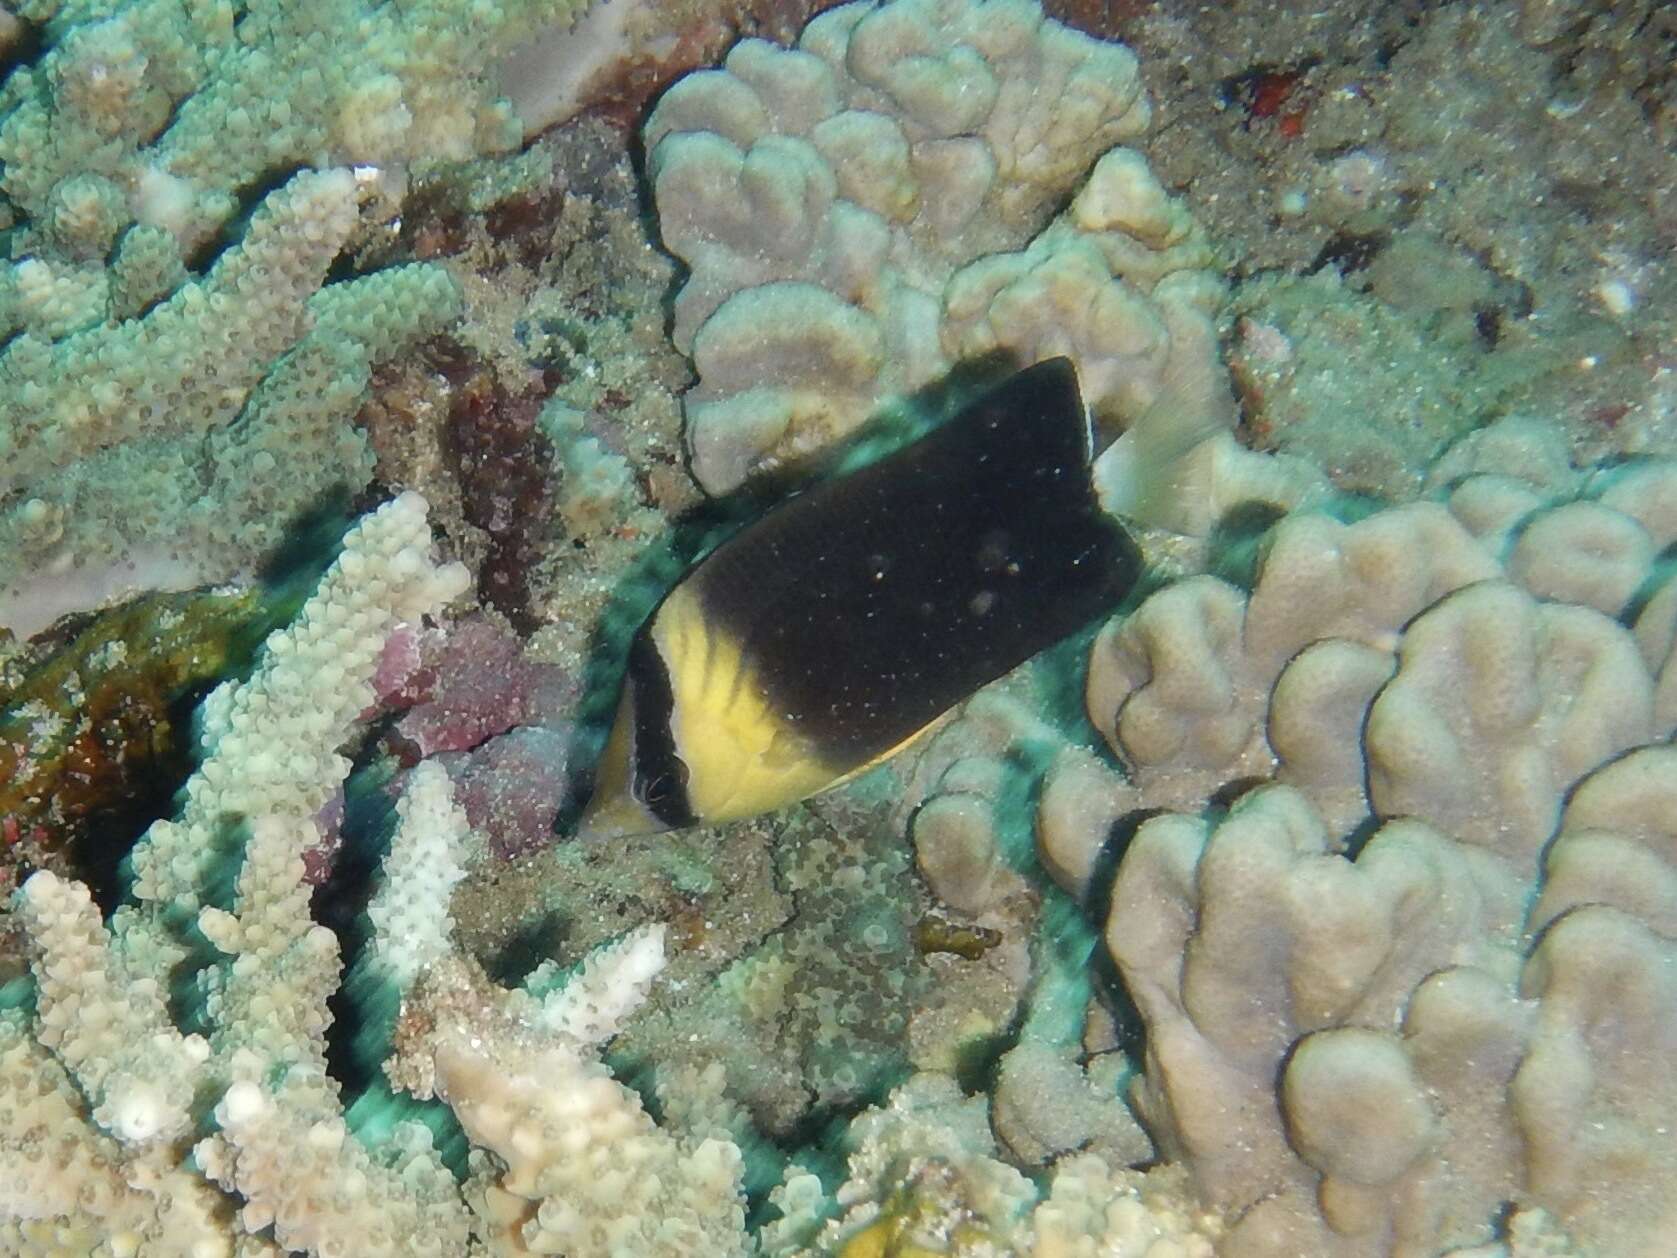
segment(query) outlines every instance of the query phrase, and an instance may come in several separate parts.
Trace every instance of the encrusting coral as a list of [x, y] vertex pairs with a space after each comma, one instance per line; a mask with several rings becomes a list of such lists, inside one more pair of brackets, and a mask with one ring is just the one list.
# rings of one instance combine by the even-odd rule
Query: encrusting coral
[[[1287, 517], [1265, 536], [1250, 593], [1212, 576], [1176, 581], [1102, 629], [1091, 654], [1086, 695], [1089, 716], [1127, 768], [1138, 807], [1177, 806], [1206, 799], [1223, 782], [1271, 774], [1306, 789], [1335, 829], [1348, 831], [1365, 815], [1411, 813], [1416, 795], [1448, 807], [1459, 825], [1494, 799], [1499, 830], [1532, 850], [1550, 834], [1563, 789], [1589, 767], [1674, 726], [1671, 582], [1657, 555], [1677, 538], [1670, 505], [1677, 481], [1671, 462], [1650, 460], [1603, 472], [1587, 496], [1545, 507], [1537, 489], [1502, 476], [1471, 475], [1454, 488], [1449, 504], [1405, 504], [1348, 524], [1311, 512]], [[1559, 763], [1546, 789], [1496, 744], [1529, 724]], [[1494, 667], [1528, 669], [1495, 685], [1498, 706], [1465, 709], [1461, 679]], [[1514, 686], [1527, 686], [1530, 699], [1513, 699]]]

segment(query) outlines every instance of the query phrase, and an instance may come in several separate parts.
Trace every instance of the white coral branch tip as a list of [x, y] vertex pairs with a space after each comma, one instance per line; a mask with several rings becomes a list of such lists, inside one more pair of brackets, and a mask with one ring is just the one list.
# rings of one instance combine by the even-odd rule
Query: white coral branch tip
[[542, 1002], [537, 1020], [541, 1028], [581, 1044], [598, 1044], [612, 1037], [645, 998], [653, 978], [663, 969], [667, 959], [664, 948], [665, 928], [662, 923], [640, 927], [618, 941], [594, 951], [571, 982]]

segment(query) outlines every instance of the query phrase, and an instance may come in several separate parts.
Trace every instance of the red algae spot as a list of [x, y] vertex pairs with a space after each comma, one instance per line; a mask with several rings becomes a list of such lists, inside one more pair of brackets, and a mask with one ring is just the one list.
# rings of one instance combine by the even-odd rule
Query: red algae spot
[[1307, 73], [1316, 62], [1308, 60], [1298, 65], [1281, 68], [1260, 65], [1223, 81], [1223, 97], [1226, 103], [1245, 109], [1248, 128], [1259, 121], [1272, 122], [1276, 131], [1284, 139], [1297, 139], [1303, 134], [1309, 103], [1303, 88]]
[[457, 621], [445, 632], [429, 632], [419, 639], [413, 665], [389, 691], [388, 706], [407, 708], [385, 736], [386, 746], [407, 766], [440, 753], [469, 750], [521, 724], [542, 724], [563, 718], [575, 698], [576, 682], [559, 666], [527, 658], [520, 638], [483, 615]]
[[1627, 403], [1606, 403], [1593, 408], [1588, 414], [1588, 418], [1591, 423], [1608, 431], [1616, 429], [1618, 425], [1633, 408]]
[[1277, 115], [1287, 103], [1302, 77], [1300, 71], [1262, 72], [1253, 87], [1248, 113], [1252, 118], [1269, 118]]

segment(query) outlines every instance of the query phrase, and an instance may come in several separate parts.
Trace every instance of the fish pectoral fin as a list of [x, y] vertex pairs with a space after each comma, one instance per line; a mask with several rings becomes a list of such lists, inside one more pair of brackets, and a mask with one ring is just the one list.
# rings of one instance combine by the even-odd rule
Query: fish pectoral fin
[[799, 735], [781, 730], [760, 753], [740, 758], [737, 772], [725, 791], [718, 792], [713, 806], [706, 813], [719, 819], [732, 819], [780, 809], [825, 789], [838, 771], [820, 759], [808, 742]]
[[775, 774], [784, 774], [811, 760], [813, 751], [801, 735], [784, 728], [775, 733], [758, 754], [764, 771]]

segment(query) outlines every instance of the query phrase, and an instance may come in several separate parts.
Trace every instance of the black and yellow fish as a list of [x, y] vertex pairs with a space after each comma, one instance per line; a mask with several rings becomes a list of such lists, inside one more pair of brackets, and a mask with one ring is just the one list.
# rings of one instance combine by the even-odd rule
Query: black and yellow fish
[[1138, 547], [1098, 504], [1091, 478], [1091, 431], [1071, 361], [1059, 357], [1021, 371], [922, 439], [864, 468], [799, 493], [708, 554], [671, 590], [632, 640], [618, 709], [581, 831], [588, 835], [645, 833], [750, 816], [801, 800], [847, 780], [895, 754], [972, 693], [1115, 606], [1142, 572]]

